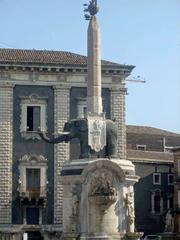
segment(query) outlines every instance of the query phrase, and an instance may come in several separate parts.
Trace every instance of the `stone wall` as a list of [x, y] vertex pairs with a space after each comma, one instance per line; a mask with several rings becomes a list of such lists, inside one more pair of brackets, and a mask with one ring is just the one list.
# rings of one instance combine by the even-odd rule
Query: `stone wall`
[[[69, 144], [65, 143], [59, 143], [61, 144], [56, 144], [54, 147], [54, 223], [57, 224], [62, 224], [62, 208], [63, 204], [62, 191], [62, 184], [60, 180], [60, 173], [64, 160], [69, 159]], [[65, 123], [69, 118], [69, 89], [67, 88], [55, 87], [54, 90], [54, 104], [55, 102], [54, 110], [55, 130], [55, 134], [57, 134], [63, 131], [63, 128]]]
[[11, 205], [12, 185], [12, 142], [13, 138], [12, 131], [12, 124], [13, 94], [13, 86], [11, 85], [2, 85], [1, 83], [0, 88], [0, 181], [1, 179], [0, 186], [0, 223], [6, 224], [11, 223]]
[[125, 88], [124, 84], [121, 84], [121, 87], [111, 89], [111, 119], [115, 119], [115, 122], [117, 126], [118, 130], [118, 144], [117, 151], [121, 159], [126, 159], [126, 133], [125, 114]]

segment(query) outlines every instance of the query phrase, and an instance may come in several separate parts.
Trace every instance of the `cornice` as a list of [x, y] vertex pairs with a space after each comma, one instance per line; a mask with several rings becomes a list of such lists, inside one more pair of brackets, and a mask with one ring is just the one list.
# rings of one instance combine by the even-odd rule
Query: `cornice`
[[143, 159], [139, 158], [128, 157], [126, 158], [134, 163], [138, 163], [153, 164], [173, 165], [174, 163], [174, 161], [172, 160], [167, 160], [169, 161], [165, 160], [154, 159], [142, 158]]
[[[0, 71], [7, 71], [30, 72], [36, 72], [53, 73], [57, 74], [58, 73], [63, 73], [67, 74], [71, 73], [72, 74], [87, 74], [87, 66], [85, 65], [76, 65], [78, 66], [70, 65], [63, 65], [57, 66], [49, 65], [45, 65], [25, 64], [18, 64], [14, 63], [10, 64], [6, 63], [0, 63]], [[128, 66], [125, 65], [121, 66], [111, 66], [113, 67], [107, 66], [102, 66], [102, 73], [103, 75], [114, 76], [121, 76], [125, 78], [129, 76], [134, 67], [135, 66]]]
[[52, 85], [52, 88], [56, 90], [70, 90], [72, 86], [65, 84], [55, 84], [57, 85]]

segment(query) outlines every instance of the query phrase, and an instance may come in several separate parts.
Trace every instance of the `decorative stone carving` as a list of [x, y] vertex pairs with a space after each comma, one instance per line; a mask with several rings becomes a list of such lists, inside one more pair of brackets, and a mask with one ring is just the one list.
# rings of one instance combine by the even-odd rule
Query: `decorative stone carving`
[[76, 194], [73, 199], [73, 203], [72, 214], [73, 217], [78, 217], [79, 213], [79, 200]]
[[117, 199], [117, 193], [113, 183], [112, 177], [106, 172], [100, 172], [100, 174], [96, 175], [93, 179], [91, 183], [90, 191], [89, 196], [90, 202], [91, 200], [97, 204], [106, 204], [115, 202]]
[[93, 151], [98, 152], [103, 149], [106, 145], [106, 124], [105, 115], [104, 113], [98, 114], [100, 115], [89, 113], [88, 114], [88, 146], [90, 146]]
[[33, 93], [34, 94], [32, 94], [28, 96], [20, 96], [20, 98], [23, 102], [24, 103], [35, 103], [44, 104], [44, 101], [48, 100], [47, 99], [47, 97], [43, 97], [39, 96], [38, 95]]
[[31, 165], [34, 164], [41, 163], [39, 164], [46, 163], [47, 163], [47, 159], [43, 156], [42, 155], [30, 154], [26, 154], [22, 156], [19, 160], [20, 164], [25, 163], [27, 163]]
[[172, 215], [170, 210], [168, 210], [167, 214], [166, 212], [165, 221], [165, 232], [172, 232], [173, 230], [173, 220]]
[[127, 207], [128, 215], [128, 232], [134, 232], [134, 222], [135, 218], [134, 211], [134, 193], [132, 192], [130, 192], [126, 194], [126, 197], [125, 202]]

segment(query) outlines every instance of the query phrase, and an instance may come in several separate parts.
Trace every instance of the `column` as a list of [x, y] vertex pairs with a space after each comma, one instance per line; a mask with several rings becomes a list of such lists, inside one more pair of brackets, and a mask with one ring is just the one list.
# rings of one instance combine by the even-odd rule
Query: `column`
[[13, 85], [1, 84], [0, 85], [0, 180], [1, 178], [0, 187], [0, 224], [10, 224], [11, 222], [11, 211], [12, 205], [11, 207], [12, 199], [12, 164], [13, 136], [12, 132], [13, 128]]
[[111, 119], [115, 119], [116, 120], [115, 123], [118, 129], [118, 138], [117, 151], [121, 159], [126, 159], [126, 133], [125, 114], [125, 84], [120, 84], [123, 86], [115, 88], [117, 87], [112, 88], [111, 93]]
[[[69, 144], [65, 143], [54, 144], [54, 223], [57, 224], [62, 224], [63, 219], [63, 200], [62, 191], [63, 189], [62, 184], [60, 180], [60, 174], [62, 167], [64, 161], [69, 159]], [[57, 134], [63, 131], [64, 124], [69, 120], [69, 102], [70, 90], [71, 89], [57, 86], [54, 89], [54, 112], [55, 130], [55, 134]]]

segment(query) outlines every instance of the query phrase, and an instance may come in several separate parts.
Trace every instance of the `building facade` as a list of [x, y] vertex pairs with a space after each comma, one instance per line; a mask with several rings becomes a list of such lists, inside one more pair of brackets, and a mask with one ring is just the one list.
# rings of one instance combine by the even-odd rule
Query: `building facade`
[[[78, 158], [79, 144], [74, 140], [70, 145], [66, 143], [54, 145], [43, 142], [39, 136], [38, 131], [42, 131], [57, 134], [63, 131], [64, 124], [70, 119], [84, 116], [86, 110], [87, 58], [83, 56], [66, 52], [46, 51], [7, 49], [0, 49], [0, 177], [1, 181], [0, 190], [0, 232], [3, 239], [21, 239], [24, 233], [28, 233], [28, 239], [55, 239], [60, 237], [62, 230], [62, 186], [60, 177], [60, 173], [63, 162], [71, 158]], [[118, 152], [121, 159], [126, 158], [126, 137], [125, 114], [125, 97], [126, 91], [124, 79], [129, 76], [134, 66], [122, 65], [106, 61], [102, 61], [102, 93], [104, 109], [107, 118], [115, 118], [118, 129]], [[101, 154], [103, 156], [103, 150]]]
[[[28, 240], [35, 239], [59, 239], [62, 232], [62, 186], [60, 174], [63, 163], [69, 159], [77, 159], [79, 155], [79, 144], [75, 139], [69, 143], [62, 143], [55, 145], [48, 144], [41, 140], [38, 133], [39, 130], [56, 135], [63, 131], [64, 123], [71, 119], [82, 118], [86, 114], [87, 78], [87, 57], [67, 52], [8, 49], [0, 49], [0, 180], [0, 235], [2, 239], [22, 239], [24, 233], [28, 233]], [[148, 233], [164, 231], [166, 212], [173, 207], [173, 154], [168, 151], [168, 147], [180, 145], [180, 135], [157, 129], [147, 127], [127, 126], [127, 134], [125, 122], [125, 100], [126, 90], [125, 81], [135, 66], [118, 64], [107, 61], [102, 61], [102, 89], [103, 107], [107, 118], [114, 119], [118, 129], [118, 153], [120, 158], [130, 160], [134, 163], [136, 170], [136, 175], [140, 176], [140, 181], [135, 186], [136, 230]], [[99, 156], [103, 157], [105, 153], [101, 151]]]
[[174, 231], [175, 233], [179, 233], [179, 238], [180, 236], [180, 147], [177, 147], [173, 149], [174, 155], [174, 178], [175, 176], [174, 183]]
[[160, 233], [171, 230], [166, 229], [167, 215], [169, 210], [173, 216], [174, 202], [174, 156], [169, 150], [171, 147], [180, 145], [180, 134], [178, 134], [151, 127], [135, 126], [127, 126], [127, 159], [131, 160], [135, 165], [136, 173], [140, 178], [139, 182], [135, 184], [135, 200], [136, 222], [136, 229], [145, 233], [145, 234]]

